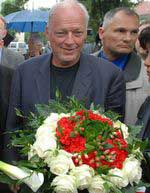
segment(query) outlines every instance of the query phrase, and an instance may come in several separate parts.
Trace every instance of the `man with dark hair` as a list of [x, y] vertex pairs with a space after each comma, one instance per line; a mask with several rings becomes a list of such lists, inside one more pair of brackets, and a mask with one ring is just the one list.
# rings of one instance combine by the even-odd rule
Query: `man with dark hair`
[[[8, 49], [4, 47], [4, 42], [3, 38], [6, 36], [7, 32], [6, 27], [6, 23], [3, 17], [1, 15], [0, 18], [0, 132], [4, 131], [5, 130], [6, 118], [8, 107], [10, 91], [11, 81], [13, 73], [18, 64], [23, 62], [24, 61], [24, 57], [18, 53], [15, 52]], [[2, 144], [2, 140], [0, 140], [1, 142]], [[0, 155], [1, 157], [1, 153]]]
[[[142, 105], [138, 113], [137, 117], [138, 119], [136, 124], [138, 125], [142, 125], [142, 129], [140, 134], [140, 138], [144, 139], [149, 138], [150, 140], [150, 96], [148, 96], [145, 101]], [[150, 82], [150, 26], [149, 26], [145, 28], [141, 31], [141, 32], [138, 39], [139, 39], [140, 46], [142, 47], [145, 52], [145, 53], [143, 56], [144, 63], [146, 68], [148, 79]], [[144, 153], [146, 161], [145, 163], [144, 161], [142, 165], [143, 169], [143, 177], [146, 182], [150, 183], [150, 155], [150, 148], [148, 147], [145, 151]], [[148, 193], [150, 192], [150, 188], [147, 188], [146, 193]]]
[[141, 60], [139, 56], [134, 52], [134, 47], [138, 36], [139, 22], [139, 16], [132, 10], [128, 8], [123, 7], [113, 9], [106, 13], [104, 17], [103, 23], [102, 27], [99, 27], [99, 36], [101, 40], [102, 44], [102, 49], [96, 53], [94, 55], [112, 62], [116, 66], [120, 68], [123, 72], [126, 83], [126, 101], [125, 122], [128, 124], [135, 124], [136, 119], [136, 115], [141, 105], [150, 92], [150, 86], [148, 90], [147, 88], [148, 86], [147, 81], [143, 75], [145, 72], [144, 65], [141, 64]]
[[[3, 155], [4, 141], [3, 143], [4, 136], [3, 132], [4, 133], [6, 126], [6, 120], [8, 108], [10, 91], [11, 82], [13, 73], [18, 64], [24, 61], [24, 57], [21, 55], [4, 47], [4, 44], [7, 42], [4, 42], [4, 38], [6, 37], [7, 33], [6, 27], [6, 23], [3, 17], [1, 15], [0, 17], [0, 159], [2, 159]], [[0, 184], [0, 188], [1, 192], [6, 193], [6, 192], [9, 193], [9, 192], [8, 188], [4, 185]]]

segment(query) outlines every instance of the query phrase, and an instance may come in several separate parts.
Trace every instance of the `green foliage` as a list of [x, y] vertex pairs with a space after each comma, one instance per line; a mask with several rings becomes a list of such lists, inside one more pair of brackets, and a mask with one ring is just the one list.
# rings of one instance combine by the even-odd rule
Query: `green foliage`
[[24, 4], [29, 0], [8, 0], [4, 1], [1, 5], [2, 9], [1, 7], [1, 13], [4, 17], [5, 16], [11, 13], [22, 10], [23, 8], [24, 10]]
[[2, 172], [0, 170], [0, 183], [8, 184], [9, 185], [16, 184], [16, 182], [17, 181], [13, 180], [6, 175]]

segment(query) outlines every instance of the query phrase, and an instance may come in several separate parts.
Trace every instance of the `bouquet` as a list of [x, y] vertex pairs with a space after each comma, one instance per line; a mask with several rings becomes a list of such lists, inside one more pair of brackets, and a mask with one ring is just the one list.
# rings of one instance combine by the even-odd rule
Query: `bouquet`
[[[91, 105], [90, 111], [87, 109], [73, 98], [72, 98], [64, 105], [58, 102], [54, 102], [47, 105], [40, 105], [37, 107], [38, 115], [31, 113], [30, 122], [31, 129], [21, 130], [17, 131], [13, 138], [13, 146], [21, 146], [21, 150], [20, 153], [29, 158], [18, 163], [19, 167], [0, 162], [1, 175], [7, 174], [13, 181], [18, 179], [20, 183], [26, 183], [35, 193], [39, 188], [39, 192], [74, 193], [86, 190], [90, 193], [115, 193], [136, 192], [137, 188], [143, 185], [141, 180], [142, 176], [141, 161], [143, 159], [142, 150], [144, 147], [143, 142], [135, 137], [140, 130], [137, 128], [131, 128], [131, 132], [129, 132], [129, 128], [124, 124], [117, 120], [113, 113], [108, 114], [103, 114], [101, 110]], [[50, 108], [53, 112], [49, 112]]]

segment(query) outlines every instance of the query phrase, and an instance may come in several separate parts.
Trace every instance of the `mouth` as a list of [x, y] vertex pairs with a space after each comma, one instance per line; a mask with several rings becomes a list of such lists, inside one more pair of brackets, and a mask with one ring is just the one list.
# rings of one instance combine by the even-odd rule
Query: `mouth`
[[64, 52], [67, 53], [71, 54], [75, 52], [77, 48], [76, 47], [74, 48], [63, 48]]

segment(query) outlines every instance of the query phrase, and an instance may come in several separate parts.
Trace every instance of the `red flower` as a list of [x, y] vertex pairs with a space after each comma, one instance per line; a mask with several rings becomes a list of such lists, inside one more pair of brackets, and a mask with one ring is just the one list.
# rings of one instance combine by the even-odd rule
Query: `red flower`
[[[127, 148], [127, 144], [123, 137], [121, 132], [117, 128], [113, 128], [113, 122], [108, 118], [104, 118], [100, 115], [96, 114], [89, 110], [82, 110], [77, 112], [74, 116], [66, 117], [61, 118], [58, 122], [58, 126], [56, 130], [56, 134], [57, 138], [61, 145], [64, 150], [71, 153], [78, 153], [78, 155], [73, 158], [75, 165], [86, 164], [90, 166], [95, 169], [99, 168], [102, 165], [108, 168], [113, 168], [115, 167], [121, 169], [125, 160], [128, 155]], [[99, 129], [98, 132], [94, 129]], [[98, 125], [99, 122], [100, 128]]]

